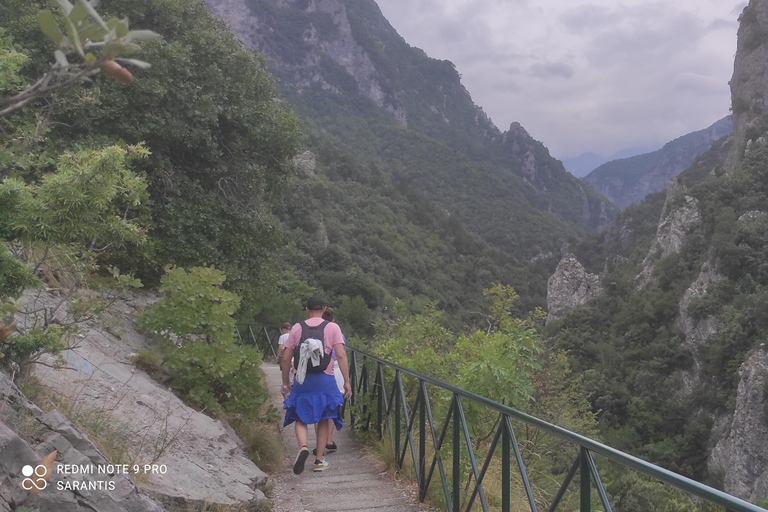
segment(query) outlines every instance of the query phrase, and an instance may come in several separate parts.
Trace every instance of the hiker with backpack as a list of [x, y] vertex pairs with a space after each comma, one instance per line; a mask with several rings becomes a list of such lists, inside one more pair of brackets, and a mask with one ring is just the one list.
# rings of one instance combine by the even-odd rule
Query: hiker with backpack
[[[343, 337], [337, 324], [323, 320], [322, 316], [326, 308], [323, 300], [313, 296], [307, 300], [306, 307], [308, 319], [293, 326], [286, 341], [281, 368], [283, 381], [282, 392], [285, 398], [284, 405], [286, 411], [284, 426], [294, 423], [299, 450], [293, 466], [294, 474], [300, 474], [310, 453], [307, 444], [307, 424], [317, 424], [317, 440], [314, 472], [323, 471], [330, 466], [323, 458], [330, 428], [342, 429], [341, 407], [345, 397], [351, 397], [351, 389]], [[337, 387], [331, 362], [331, 354], [334, 350], [344, 381], [342, 394]], [[296, 373], [293, 386], [289, 381], [292, 357]], [[333, 427], [330, 422], [325, 420], [333, 420]]]

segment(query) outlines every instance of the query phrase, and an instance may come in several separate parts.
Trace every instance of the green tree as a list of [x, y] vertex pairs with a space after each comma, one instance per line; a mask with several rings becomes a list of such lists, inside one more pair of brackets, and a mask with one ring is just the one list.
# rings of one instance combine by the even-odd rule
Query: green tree
[[[79, 323], [92, 319], [106, 309], [115, 298], [114, 292], [84, 291], [92, 287], [94, 275], [100, 273], [113, 276], [110, 285], [114, 290], [140, 286], [140, 282], [114, 268], [107, 269], [100, 266], [100, 259], [111, 252], [120, 251], [129, 246], [141, 245], [146, 240], [146, 230], [137, 220], [148, 199], [145, 180], [130, 171], [131, 162], [147, 156], [147, 150], [141, 146], [112, 146], [99, 150], [82, 150], [73, 154], [64, 154], [58, 160], [55, 172], [48, 173], [37, 183], [27, 184], [17, 178], [6, 178], [0, 185], [0, 232], [5, 238], [0, 255], [0, 279], [5, 297], [5, 304], [0, 322], [9, 326], [14, 312], [22, 317], [14, 334], [5, 336], [0, 349], [5, 355], [0, 362], [18, 378], [26, 378], [32, 366], [43, 353], [57, 354], [68, 346]], [[59, 289], [59, 297], [52, 300], [39, 291], [23, 301], [14, 301], [23, 288], [34, 284], [31, 271], [43, 279], [47, 285]]]
[[164, 363], [173, 373], [171, 381], [174, 387], [185, 395], [194, 404], [216, 416], [222, 412], [241, 414], [248, 418], [254, 418], [268, 398], [266, 390], [261, 387], [260, 354], [255, 348], [235, 344], [235, 321], [232, 315], [239, 309], [240, 297], [221, 288], [226, 278], [223, 272], [212, 267], [195, 267], [188, 271], [182, 268], [169, 269], [163, 278], [160, 290], [165, 296], [144, 312], [137, 321], [140, 328], [163, 339]]
[[127, 85], [100, 79], [86, 97], [67, 96], [67, 104], [57, 111], [56, 118], [72, 127], [55, 133], [67, 140], [98, 136], [146, 143], [152, 154], [143, 167], [148, 176], [154, 208], [154, 227], [151, 233], [156, 242], [156, 261], [136, 262], [129, 253], [120, 264], [139, 266], [140, 274], [156, 280], [155, 269], [167, 263], [186, 266], [214, 264], [230, 277], [227, 285], [251, 303], [262, 287], [274, 284], [277, 274], [273, 258], [283, 243], [279, 225], [270, 212], [270, 204], [294, 169], [290, 163], [298, 144], [298, 123], [283, 103], [277, 101], [278, 91], [261, 54], [245, 49], [224, 23], [213, 18], [204, 3], [187, 0], [111, 0], [102, 2], [104, 12], [161, 34], [163, 39], [144, 43], [142, 56], [153, 64], [152, 69], [137, 72], [138, 79]]

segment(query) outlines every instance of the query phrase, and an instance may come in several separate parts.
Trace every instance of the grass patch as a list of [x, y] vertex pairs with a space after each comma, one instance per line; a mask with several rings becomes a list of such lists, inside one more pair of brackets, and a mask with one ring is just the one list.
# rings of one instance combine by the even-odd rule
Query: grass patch
[[184, 512], [271, 512], [274, 508], [274, 503], [269, 500], [264, 500], [253, 506], [247, 507], [231, 505], [207, 504], [192, 506], [188, 507]]
[[244, 453], [266, 473], [274, 473], [281, 470], [284, 462], [284, 447], [278, 424], [274, 421], [263, 419], [252, 420], [248, 419], [231, 419], [230, 424], [244, 444]]
[[93, 408], [86, 408], [79, 404], [72, 398], [58, 396], [53, 399], [57, 409], [85, 434], [104, 455], [111, 462], [115, 464], [136, 464], [143, 463], [133, 451], [131, 440], [131, 432], [127, 425], [121, 425], [114, 418], [109, 409]]
[[138, 368], [146, 372], [152, 378], [161, 382], [166, 382], [169, 377], [165, 372], [162, 365], [163, 363], [163, 355], [157, 348], [145, 348], [130, 357], [130, 361]]

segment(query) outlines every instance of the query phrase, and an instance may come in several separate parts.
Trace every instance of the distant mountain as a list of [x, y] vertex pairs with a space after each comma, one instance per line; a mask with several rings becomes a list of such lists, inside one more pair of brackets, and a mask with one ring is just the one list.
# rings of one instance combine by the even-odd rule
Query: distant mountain
[[607, 157], [599, 155], [593, 152], [584, 153], [576, 157], [563, 159], [561, 160], [566, 170], [575, 176], [580, 177], [584, 177], [601, 165], [612, 160], [626, 158], [650, 152], [655, 149], [648, 146], [636, 146], [623, 149]]
[[597, 154], [593, 152], [587, 152], [572, 158], [566, 158], [561, 160], [566, 170], [575, 176], [580, 177], [586, 176], [590, 172], [611, 159]]
[[422, 50], [410, 46], [391, 26], [373, 0], [205, 0], [212, 12], [230, 23], [241, 40], [265, 53], [270, 71], [279, 78], [286, 95], [310, 133], [320, 133], [364, 163], [372, 163], [396, 181], [404, 181], [431, 200], [438, 201], [445, 209], [493, 244], [508, 249], [537, 252], [533, 247], [558, 245], [556, 233], [564, 234], [574, 229], [596, 230], [606, 224], [613, 211], [608, 202], [579, 180], [572, 177], [541, 143], [535, 140], [516, 122], [504, 133], [496, 127], [479, 106], [474, 104], [452, 62], [430, 58]]
[[512, 284], [520, 295], [523, 311], [545, 304], [546, 280], [565, 241], [579, 234], [598, 231], [611, 220], [617, 209], [587, 184], [568, 173], [541, 142], [534, 140], [520, 124], [513, 122], [505, 132], [496, 127], [480, 107], [474, 104], [452, 62], [433, 59], [410, 45], [391, 26], [373, 0], [205, 0], [211, 12], [231, 25], [240, 40], [264, 54], [269, 71], [277, 77], [285, 98], [302, 122], [305, 138], [304, 173], [289, 184], [285, 200], [276, 213], [289, 228], [292, 240], [284, 259], [301, 278], [327, 292], [330, 299], [361, 296], [372, 310], [397, 297], [415, 304], [438, 300], [441, 308], [459, 314], [493, 282]]
[[691, 165], [697, 156], [701, 155], [717, 140], [732, 133], [733, 129], [730, 117], [725, 117], [707, 128], [680, 137], [666, 144], [659, 150], [631, 157], [614, 160], [600, 166], [582, 179], [587, 182], [621, 209], [641, 201], [649, 194], [660, 191], [668, 186], [671, 179]]

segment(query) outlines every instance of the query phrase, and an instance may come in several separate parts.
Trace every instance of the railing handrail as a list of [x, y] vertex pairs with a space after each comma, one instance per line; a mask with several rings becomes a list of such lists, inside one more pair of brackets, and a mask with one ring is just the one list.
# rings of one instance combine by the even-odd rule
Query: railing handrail
[[389, 361], [348, 344], [347, 349], [406, 374], [465, 398], [469, 399], [561, 438], [588, 450], [601, 455], [617, 463], [643, 473], [654, 478], [730, 510], [741, 512], [766, 512], [766, 510], [748, 502], [633, 456], [573, 432], [466, 390], [457, 387]]

